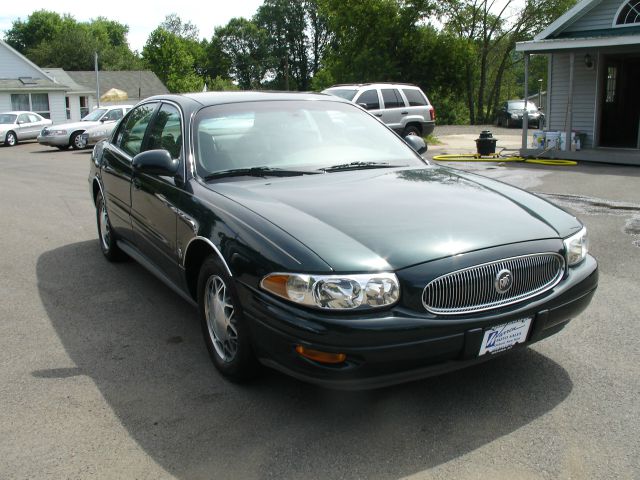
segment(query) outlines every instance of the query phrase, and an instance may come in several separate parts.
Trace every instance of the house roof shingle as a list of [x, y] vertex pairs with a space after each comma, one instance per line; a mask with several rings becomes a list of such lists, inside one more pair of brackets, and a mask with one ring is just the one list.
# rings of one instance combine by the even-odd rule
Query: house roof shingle
[[[167, 89], [153, 72], [149, 71], [99, 71], [100, 87], [100, 95], [102, 95], [112, 88], [116, 88], [127, 92], [129, 99], [136, 100], [156, 95], [169, 93]], [[66, 74], [77, 84], [84, 86], [91, 86], [96, 85], [96, 75], [94, 71], [66, 71]]]

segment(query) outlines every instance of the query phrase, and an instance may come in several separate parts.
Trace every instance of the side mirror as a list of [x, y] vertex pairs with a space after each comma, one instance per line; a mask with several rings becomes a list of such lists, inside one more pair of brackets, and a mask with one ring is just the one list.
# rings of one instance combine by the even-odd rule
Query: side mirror
[[425, 153], [428, 149], [427, 145], [422, 137], [415, 135], [408, 135], [404, 137], [404, 141], [414, 150], [418, 153], [421, 154]]
[[151, 150], [140, 153], [133, 158], [132, 163], [134, 171], [150, 174], [168, 176], [174, 176], [177, 172], [179, 165], [179, 161], [172, 159], [170, 153], [166, 150], [158, 149], [156, 150]]

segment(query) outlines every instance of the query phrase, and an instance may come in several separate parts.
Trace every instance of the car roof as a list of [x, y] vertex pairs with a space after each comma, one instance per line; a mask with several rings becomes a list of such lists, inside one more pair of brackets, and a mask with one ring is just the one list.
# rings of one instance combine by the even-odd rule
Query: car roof
[[410, 87], [419, 88], [417, 85], [408, 83], [390, 82], [373, 82], [369, 83], [347, 84], [337, 84], [330, 87], [327, 89], [338, 88], [351, 87], [358, 88], [366, 86], [375, 86], [379, 85], [384, 86], [393, 86]]
[[31, 111], [7, 111], [3, 112], [0, 112], [0, 114], [16, 114], [14, 115], [23, 114], [35, 114], [40, 115], [35, 112]]
[[289, 101], [293, 100], [304, 101], [318, 101], [318, 100], [335, 102], [350, 103], [342, 99], [322, 93], [304, 92], [259, 91], [224, 91], [222, 92], [207, 92], [180, 94], [159, 95], [147, 98], [145, 101], [164, 100], [174, 101], [178, 103], [183, 103], [186, 101], [194, 102], [203, 106], [208, 106], [231, 103], [263, 101]]

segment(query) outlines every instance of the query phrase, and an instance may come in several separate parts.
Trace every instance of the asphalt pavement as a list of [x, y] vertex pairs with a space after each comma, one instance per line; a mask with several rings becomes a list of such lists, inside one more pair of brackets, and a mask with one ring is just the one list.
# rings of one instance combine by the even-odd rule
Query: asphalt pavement
[[401, 479], [640, 479], [640, 352], [638, 336], [640, 297], [640, 168], [589, 164], [572, 167], [528, 166], [496, 163], [451, 165], [497, 178], [542, 195], [578, 215], [590, 230], [592, 251], [600, 263], [600, 286], [590, 307], [559, 334], [523, 350], [462, 371], [399, 386], [367, 392], [337, 392], [308, 385], [269, 371], [253, 384], [239, 386], [222, 379], [208, 359], [194, 309], [134, 262], [111, 264], [103, 259], [98, 245], [95, 216], [87, 182], [89, 151], [61, 151], [30, 143], [0, 148], [0, 479], [123, 478], [134, 479]]

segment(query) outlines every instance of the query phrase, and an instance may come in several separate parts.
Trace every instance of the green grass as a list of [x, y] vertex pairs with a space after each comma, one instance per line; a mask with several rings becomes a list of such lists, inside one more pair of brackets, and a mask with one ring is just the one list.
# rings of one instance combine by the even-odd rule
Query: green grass
[[428, 145], [442, 145], [443, 143], [438, 138], [438, 137], [433, 134], [430, 134], [423, 138]]

